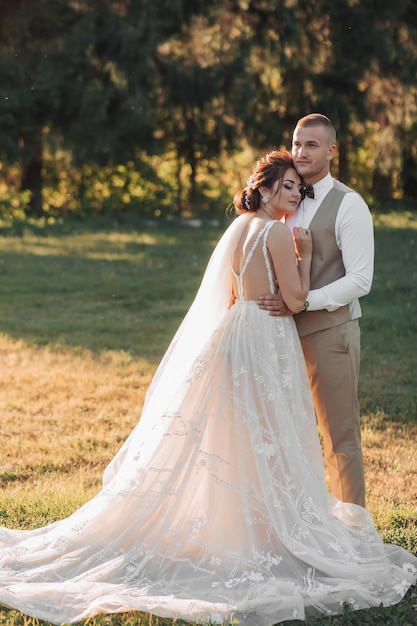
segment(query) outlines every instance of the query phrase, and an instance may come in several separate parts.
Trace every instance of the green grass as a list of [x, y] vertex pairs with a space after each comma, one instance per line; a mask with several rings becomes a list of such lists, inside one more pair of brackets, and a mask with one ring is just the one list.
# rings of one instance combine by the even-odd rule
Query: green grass
[[[7, 396], [7, 410], [17, 430], [14, 442], [10, 433], [6, 433], [11, 455], [22, 455], [18, 462], [0, 470], [0, 522], [12, 526], [33, 527], [67, 515], [97, 490], [101, 471], [138, 418], [130, 414], [140, 392], [144, 391], [156, 366], [194, 296], [211, 251], [223, 230], [212, 226], [197, 229], [166, 225], [156, 227], [135, 221], [120, 224], [99, 220], [47, 225], [24, 223], [0, 226], [0, 328], [6, 352], [21, 379], [16, 395]], [[362, 361], [360, 395], [363, 415], [370, 510], [384, 539], [417, 553], [416, 477], [417, 375], [417, 214], [403, 212], [376, 215], [376, 270], [372, 293], [362, 301]], [[400, 604], [386, 609], [380, 607], [302, 623], [308, 626], [410, 626], [417, 623], [417, 591], [414, 587]], [[101, 617], [82, 622], [91, 626], [165, 626], [184, 623], [135, 613]], [[72, 418], [42, 403], [44, 397], [69, 403], [66, 386], [77, 382], [67, 371], [61, 376], [59, 368], [83, 368], [80, 385], [73, 394], [80, 397]], [[32, 625], [41, 623], [15, 611], [1, 609], [0, 626]], [[33, 430], [41, 421], [46, 436], [37, 458], [30, 458]], [[105, 408], [96, 415], [97, 398]], [[57, 451], [64, 446], [67, 457]], [[301, 624], [294, 620], [285, 626]], [[130, 404], [123, 404], [130, 393]]]
[[417, 371], [417, 214], [402, 213], [389, 215], [383, 214], [375, 218], [376, 228], [376, 242], [375, 275], [371, 294], [363, 299], [363, 319], [361, 325], [363, 336], [361, 376], [361, 400], [364, 411], [376, 414], [379, 410], [393, 419], [408, 422], [417, 420], [417, 387], [415, 383]]
[[106, 220], [96, 220], [93, 225], [80, 223], [38, 227], [30, 225], [0, 229], [3, 239], [0, 254], [0, 277], [2, 292], [0, 308], [2, 332], [33, 345], [47, 345], [57, 347], [87, 348], [94, 351], [123, 350], [134, 356], [140, 355], [156, 363], [164, 351], [192, 298], [212, 248], [219, 236], [219, 230], [212, 227], [201, 229], [166, 227], [157, 228], [136, 226], [116, 227]]

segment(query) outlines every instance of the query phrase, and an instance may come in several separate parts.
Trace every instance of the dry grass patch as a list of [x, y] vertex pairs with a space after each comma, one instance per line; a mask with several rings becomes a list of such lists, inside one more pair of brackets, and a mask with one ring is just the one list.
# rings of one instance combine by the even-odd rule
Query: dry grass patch
[[86, 350], [79, 353], [54, 351], [49, 348], [30, 348], [22, 341], [14, 341], [3, 335], [0, 339], [0, 355], [2, 366], [0, 373], [0, 409], [2, 417], [0, 425], [0, 483], [5, 491], [16, 495], [21, 491], [23, 497], [36, 488], [61, 492], [75, 484], [77, 490], [98, 488], [103, 470], [138, 421], [145, 394], [153, 373], [148, 363], [124, 353], [106, 352], [96, 355]]
[[392, 422], [380, 415], [368, 417], [365, 421], [362, 431], [366, 478], [367, 484], [367, 506], [382, 537], [387, 542], [399, 544], [410, 551], [417, 554], [417, 425]]
[[362, 431], [365, 462], [369, 486], [369, 504], [375, 506], [379, 503], [379, 507], [386, 507], [388, 502], [395, 506], [405, 501], [417, 503], [417, 425], [413, 426], [401, 423], [387, 422], [384, 426], [380, 426], [376, 429], [372, 425], [371, 420], [366, 420]]

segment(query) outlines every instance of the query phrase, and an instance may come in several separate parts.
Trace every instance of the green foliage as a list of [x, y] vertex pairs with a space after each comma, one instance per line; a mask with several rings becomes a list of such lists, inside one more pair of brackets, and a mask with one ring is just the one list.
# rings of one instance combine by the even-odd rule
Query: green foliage
[[[412, 1], [371, 3], [325, 0], [291, 2], [259, 1], [145, 0], [38, 0], [17, 0], [0, 2], [0, 157], [7, 180], [11, 169], [16, 180], [2, 196], [6, 216], [18, 201], [17, 214], [64, 216], [145, 208], [146, 215], [182, 213], [187, 215], [214, 208], [212, 199], [221, 197], [207, 181], [212, 173], [219, 176], [226, 161], [248, 144], [258, 152], [290, 144], [294, 121], [313, 109], [331, 116], [340, 134], [339, 174], [345, 182], [354, 181], [367, 197], [415, 197], [417, 154], [413, 142], [416, 126], [417, 99], [415, 67], [417, 57], [415, 7]], [[169, 160], [169, 177], [164, 180], [156, 167], [158, 161]], [[93, 176], [105, 194], [100, 200]], [[131, 173], [131, 164], [138, 168], [139, 177]], [[28, 188], [30, 197], [16, 196]], [[123, 184], [114, 181], [125, 175]], [[147, 199], [140, 206], [135, 199]], [[118, 171], [113, 177], [108, 168]]]
[[[99, 166], [93, 162], [77, 167], [71, 164], [71, 153], [62, 150], [54, 154], [46, 153], [44, 157], [43, 218], [50, 219], [86, 218], [95, 215], [112, 215], [119, 220], [135, 215], [147, 218], [166, 220], [193, 216], [221, 220], [236, 191], [243, 187], [255, 160], [259, 156], [247, 147], [242, 151], [203, 161], [198, 174], [198, 193], [195, 197], [195, 203], [192, 207], [189, 202], [190, 185], [188, 177], [189, 169], [185, 163], [180, 166], [175, 152], [150, 156], [145, 153], [136, 153], [134, 159], [125, 163]], [[24, 218], [31, 195], [30, 191], [19, 192], [18, 167], [8, 171], [7, 181], [0, 176], [0, 218], [12, 221], [18, 221]]]
[[1, 32], [5, 35], [0, 48], [0, 117], [2, 131], [0, 135], [0, 156], [12, 163], [19, 162], [22, 168], [22, 189], [28, 188], [32, 191], [27, 213], [42, 214], [42, 172], [45, 149], [54, 152], [63, 147], [72, 150], [71, 164], [100, 164], [129, 161], [135, 151], [143, 145], [149, 149], [153, 143], [154, 115], [150, 102], [150, 95], [155, 89], [152, 55], [157, 45], [184, 17], [185, 8], [181, 2], [157, 4], [148, 0], [139, 2], [113, 2], [84, 0], [76, 3], [66, 0], [50, 3], [44, 1], [33, 3], [22, 1], [13, 6], [6, 2], [0, 8]]
[[100, 167], [93, 163], [76, 168], [65, 167], [65, 159], [67, 155], [63, 154], [63, 167], [56, 171], [56, 162], [48, 158], [44, 190], [44, 211], [47, 216], [60, 217], [102, 215], [139, 214], [143, 217], [166, 217], [175, 213], [175, 204], [172, 199], [174, 192], [168, 178], [164, 178], [159, 175], [146, 155], [141, 155], [136, 159], [123, 164], [112, 164]]
[[149, 102], [149, 94], [154, 89], [152, 55], [156, 46], [179, 22], [183, 14], [181, 3], [163, 2], [164, 6], [148, 0], [139, 2], [106, 2], [102, 0], [87, 0], [75, 3], [65, 0], [50, 2], [43, 0], [35, 3], [24, 1], [13, 7], [7, 3], [1, 10], [4, 41], [0, 48], [0, 67], [1, 89], [0, 113], [3, 117], [3, 133], [8, 142], [2, 142], [0, 153], [14, 161], [23, 153], [23, 161], [30, 158], [35, 143], [47, 127], [52, 134], [49, 139], [52, 143], [63, 138], [65, 145], [75, 147], [73, 158], [80, 162], [92, 157], [98, 161], [119, 160], [121, 155], [128, 156], [132, 148], [151, 141], [153, 112]]

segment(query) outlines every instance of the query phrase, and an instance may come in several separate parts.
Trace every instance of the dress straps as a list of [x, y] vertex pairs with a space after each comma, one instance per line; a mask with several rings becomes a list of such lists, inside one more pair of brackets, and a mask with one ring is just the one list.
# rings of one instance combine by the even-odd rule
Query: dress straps
[[250, 250], [245, 260], [240, 273], [237, 273], [232, 266], [232, 271], [237, 281], [239, 299], [244, 299], [243, 277], [248, 265], [252, 258], [255, 250], [262, 237], [262, 248], [268, 279], [270, 291], [271, 295], [275, 293], [275, 286], [273, 276], [273, 272], [267, 250], [267, 240], [269, 232], [275, 221], [273, 220], [267, 222], [264, 227], [260, 229]]

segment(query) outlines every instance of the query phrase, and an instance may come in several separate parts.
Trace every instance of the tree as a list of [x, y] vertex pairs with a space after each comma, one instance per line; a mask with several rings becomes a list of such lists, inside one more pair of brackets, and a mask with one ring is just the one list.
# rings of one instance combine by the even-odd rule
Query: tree
[[[39, 216], [42, 211], [41, 184], [43, 141], [43, 133], [50, 123], [50, 113], [58, 108], [60, 103], [59, 90], [56, 81], [61, 75], [56, 70], [56, 59], [60, 49], [61, 37], [52, 33], [50, 24], [54, 22], [55, 13], [50, 16], [50, 22], [41, 21], [39, 10], [46, 8], [37, 4], [36, 8], [27, 0], [19, 0], [15, 2], [3, 2], [0, 6], [0, 23], [2, 44], [0, 48], [0, 92], [1, 148], [2, 156], [11, 160], [20, 160], [22, 167], [22, 189], [29, 188], [32, 192], [29, 212]], [[54, 8], [59, 9], [61, 25], [66, 26], [67, 20], [71, 21], [72, 15], [64, 3], [55, 3]]]
[[[217, 20], [212, 21], [206, 16], [196, 17], [183, 25], [180, 32], [159, 46], [154, 57], [158, 83], [153, 102], [157, 117], [158, 131], [162, 146], [175, 151], [178, 170], [178, 210], [192, 211], [203, 204], [197, 180], [199, 167], [225, 150], [234, 148], [239, 130], [239, 120], [233, 113], [233, 86], [235, 78], [242, 70], [240, 57], [234, 53], [230, 35], [226, 39], [225, 30], [230, 33], [224, 22], [229, 23], [227, 11]], [[183, 187], [181, 173], [183, 165], [189, 168], [189, 184], [185, 185], [187, 194], [180, 193]]]
[[366, 166], [377, 199], [394, 193], [396, 184], [403, 184], [406, 195], [415, 194], [416, 154], [411, 135], [416, 129], [417, 92], [415, 84], [417, 6], [413, 0], [366, 0], [362, 2], [341, 0], [177, 0], [2, 0], [0, 7], [0, 159], [21, 163], [21, 186], [32, 190], [27, 214], [42, 214], [42, 180], [45, 152], [64, 148], [71, 156], [71, 166], [133, 163], [140, 166], [141, 155], [175, 155], [179, 208], [191, 210], [204, 205], [200, 172], [209, 168], [219, 155], [239, 149], [246, 141], [255, 151], [290, 145], [293, 126], [299, 117], [314, 110], [330, 116], [339, 132], [338, 176], [347, 183], [363, 149], [378, 158], [359, 161]]
[[18, 159], [22, 166], [22, 188], [27, 187], [33, 192], [26, 213], [34, 215], [42, 215], [42, 177], [44, 144], [65, 146], [72, 151], [74, 162], [89, 160], [103, 163], [132, 156], [138, 146], [149, 147], [153, 140], [153, 112], [148, 96], [154, 87], [152, 53], [159, 42], [178, 28], [189, 4], [199, 9], [200, 3], [141, 0], [53, 0], [38, 0], [35, 4], [27, 0], [10, 1], [1, 3], [0, 19], [2, 40], [0, 47], [0, 118], [2, 130], [0, 137], [0, 155], [10, 161]]

